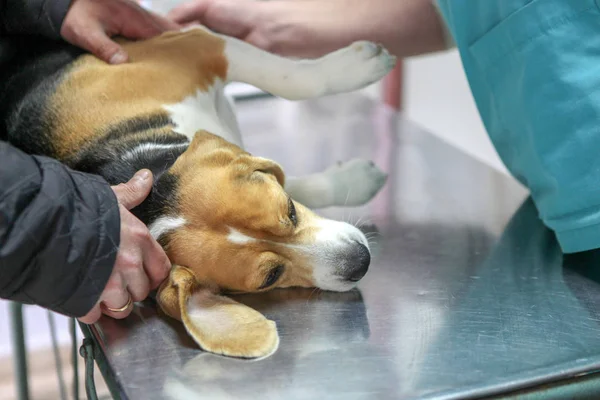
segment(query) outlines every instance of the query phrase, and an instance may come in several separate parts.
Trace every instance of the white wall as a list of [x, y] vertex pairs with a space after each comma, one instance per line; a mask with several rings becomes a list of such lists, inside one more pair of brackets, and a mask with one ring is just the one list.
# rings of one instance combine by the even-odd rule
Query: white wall
[[[508, 173], [494, 149], [481, 121], [464, 74], [459, 56], [456, 50], [430, 55], [410, 58], [404, 61], [403, 102], [403, 116], [425, 128], [430, 132], [477, 158], [501, 172]], [[372, 98], [380, 99], [381, 88], [379, 84], [374, 84], [363, 91]]]
[[416, 122], [438, 136], [501, 171], [506, 172], [505, 168], [492, 145], [481, 121], [471, 94], [457, 51], [453, 50], [447, 52], [426, 56], [413, 58], [405, 61], [404, 115], [408, 118]]

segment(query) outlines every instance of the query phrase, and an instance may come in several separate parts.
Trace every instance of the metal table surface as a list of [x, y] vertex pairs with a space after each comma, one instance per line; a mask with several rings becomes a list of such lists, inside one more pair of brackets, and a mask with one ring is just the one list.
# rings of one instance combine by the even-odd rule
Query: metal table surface
[[368, 274], [354, 292], [340, 293], [290, 289], [237, 297], [277, 322], [281, 338], [280, 349], [270, 358], [256, 362], [225, 358], [201, 352], [187, 336], [182, 325], [159, 315], [152, 301], [141, 304], [127, 320], [102, 319], [92, 329], [122, 396], [131, 399], [460, 399], [496, 395], [590, 373], [600, 369], [600, 289], [592, 270], [598, 263], [594, 253], [564, 258], [552, 233], [543, 227], [524, 189], [510, 178], [502, 175], [361, 95], [345, 95], [299, 103], [268, 98], [238, 104], [239, 118], [249, 151], [279, 161], [289, 175], [322, 171], [333, 162], [354, 157], [370, 158], [391, 175], [384, 189], [368, 206], [352, 209], [326, 209], [320, 213], [336, 219], [370, 221], [379, 230], [373, 244], [375, 256]]

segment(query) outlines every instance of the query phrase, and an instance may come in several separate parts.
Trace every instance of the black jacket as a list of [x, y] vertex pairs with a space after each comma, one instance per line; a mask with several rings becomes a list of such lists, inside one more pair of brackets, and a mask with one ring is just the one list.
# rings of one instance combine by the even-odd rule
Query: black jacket
[[[5, 141], [4, 123], [0, 123], [0, 297], [42, 306], [66, 315], [78, 317], [85, 315], [97, 301], [112, 271], [120, 239], [120, 225], [118, 205], [110, 186], [100, 177], [73, 171], [57, 161], [45, 157], [26, 154]], [[32, 34], [59, 39], [60, 26], [70, 4], [70, 0], [0, 0], [0, 68], [10, 62], [11, 42], [8, 36], [14, 34]]]

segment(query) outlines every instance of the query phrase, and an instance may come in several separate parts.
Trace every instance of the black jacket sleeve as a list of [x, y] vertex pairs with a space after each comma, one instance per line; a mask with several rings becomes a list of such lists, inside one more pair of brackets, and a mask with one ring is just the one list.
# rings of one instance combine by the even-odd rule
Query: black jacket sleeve
[[4, 141], [0, 141], [0, 297], [31, 304], [36, 304], [67, 315], [77, 317], [85, 315], [95, 304], [112, 271], [120, 239], [120, 217], [116, 198], [108, 183], [98, 176], [73, 171], [57, 161], [44, 157], [28, 155]]
[[71, 0], [0, 0], [0, 36], [8, 34], [35, 34], [54, 39], [60, 38], [60, 31], [63, 20], [70, 6]]

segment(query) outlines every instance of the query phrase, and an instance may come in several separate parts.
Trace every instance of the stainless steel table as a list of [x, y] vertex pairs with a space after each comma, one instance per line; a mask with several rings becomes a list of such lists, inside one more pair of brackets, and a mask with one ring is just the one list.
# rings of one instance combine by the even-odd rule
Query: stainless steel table
[[[139, 306], [127, 321], [103, 319], [90, 330], [108, 364], [107, 373], [119, 396], [130, 399], [460, 399], [504, 394], [592, 373], [600, 368], [600, 290], [593, 269], [600, 271], [600, 257], [593, 253], [564, 259], [553, 234], [543, 227], [524, 189], [511, 179], [495, 171], [361, 95], [346, 95], [300, 103], [269, 99], [253, 100], [239, 104], [239, 117], [248, 147], [253, 153], [279, 160], [289, 174], [314, 173], [337, 161], [357, 157], [370, 158], [390, 174], [387, 186], [369, 205], [355, 209], [329, 209], [321, 212], [332, 218], [373, 223], [377, 230], [373, 245], [376, 254], [370, 270], [358, 290], [347, 293], [328, 293], [310, 290], [280, 290], [261, 295], [248, 295], [238, 297], [277, 322], [281, 338], [280, 350], [270, 358], [255, 362], [229, 359], [203, 353], [190, 341], [180, 324], [159, 316], [151, 300]], [[587, 380], [587, 395], [598, 392], [597, 380]]]

